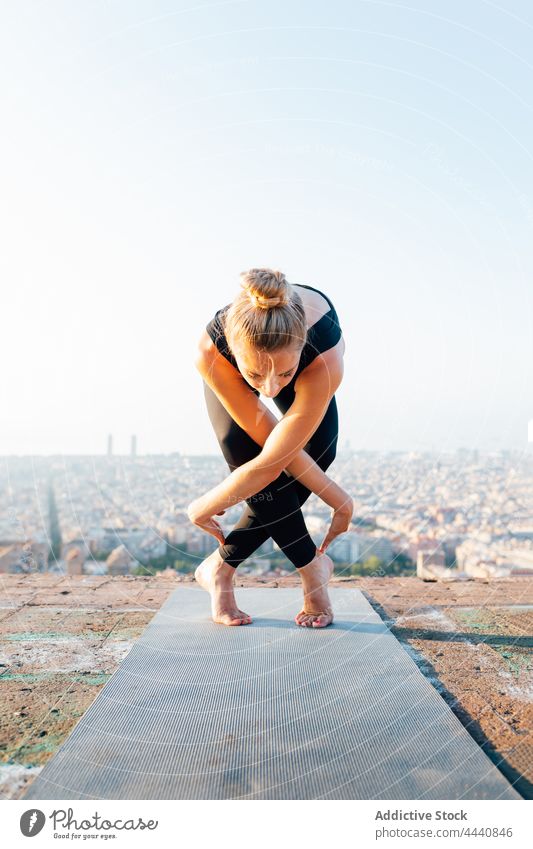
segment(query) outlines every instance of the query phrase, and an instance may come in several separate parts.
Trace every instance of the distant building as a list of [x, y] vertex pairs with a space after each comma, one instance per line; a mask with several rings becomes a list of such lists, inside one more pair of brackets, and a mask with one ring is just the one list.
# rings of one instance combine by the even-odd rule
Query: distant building
[[510, 574], [507, 569], [503, 567], [499, 567], [493, 560], [481, 560], [481, 559], [475, 562], [471, 561], [467, 562], [464, 569], [465, 573], [472, 577], [483, 577], [488, 578], [506, 577]]
[[26, 573], [46, 570], [48, 561], [49, 545], [45, 542], [35, 542], [31, 539], [24, 542], [5, 540], [0, 540], [0, 573]]
[[210, 534], [199, 532], [198, 534], [190, 535], [187, 540], [187, 553], [205, 557], [210, 554], [217, 548], [219, 544], [216, 538]]
[[136, 458], [137, 448], [137, 439], [136, 435], [132, 435], [131, 438], [131, 446], [130, 455], [131, 459], [135, 459]]
[[373, 556], [377, 557], [381, 562], [390, 562], [393, 558], [393, 549], [391, 543], [386, 537], [365, 535], [352, 531], [348, 531], [336, 538], [326, 550], [333, 561], [350, 563], [363, 562]]
[[374, 536], [357, 534], [359, 545], [359, 551], [357, 559], [361, 563], [373, 556], [377, 557], [380, 561], [387, 563], [393, 560], [394, 555], [392, 545], [389, 539], [383, 536]]
[[70, 548], [65, 559], [66, 571], [68, 575], [82, 575], [84, 572], [85, 555], [83, 550], [74, 546]]
[[112, 434], [108, 434], [107, 445], [107, 457], [111, 457], [113, 453], [113, 439]]
[[474, 577], [501, 577], [519, 575], [528, 575], [533, 577], [533, 552], [531, 548], [518, 547], [514, 538], [499, 541], [498, 539], [492, 540], [490, 544], [484, 539], [480, 540], [479, 535], [475, 538], [465, 540], [456, 550], [456, 558], [458, 566], [463, 568], [466, 573]]
[[349, 563], [355, 563], [359, 559], [360, 549], [360, 540], [358, 535], [353, 532], [348, 532], [336, 538], [327, 549], [327, 553], [333, 561]]
[[[442, 549], [434, 548], [433, 550], [427, 549], [418, 551], [416, 563], [417, 576], [423, 580], [432, 579], [443, 572], [446, 566], [445, 559], [445, 554]], [[436, 567], [434, 570], [430, 567]]]
[[433, 552], [438, 546], [438, 541], [434, 538], [426, 537], [421, 535], [411, 541], [408, 547], [407, 553], [409, 558], [415, 563], [417, 562], [419, 552]]
[[274, 550], [274, 542], [271, 537], [262, 544], [256, 550], [253, 554], [259, 555], [263, 555], [272, 554]]
[[20, 558], [20, 545], [17, 543], [8, 543], [0, 546], [0, 573], [8, 573], [16, 571], [15, 567], [18, 563]]
[[152, 558], [162, 557], [166, 552], [166, 540], [152, 529], [144, 527], [123, 528], [103, 527], [100, 531], [98, 538], [92, 542], [93, 554], [103, 557], [109, 554], [119, 546], [124, 545], [139, 562], [147, 562]]
[[168, 540], [169, 544], [174, 545], [182, 545], [186, 542], [187, 536], [187, 528], [182, 525], [177, 525], [175, 526], [168, 526], [165, 532]]
[[417, 556], [417, 568], [431, 564], [441, 566], [445, 566], [445, 554], [443, 550], [439, 548], [435, 548], [432, 550], [419, 550]]
[[116, 547], [111, 553], [107, 559], [106, 563], [109, 575], [119, 575], [130, 574], [139, 564], [137, 560], [131, 555], [126, 546], [122, 544]]
[[82, 537], [78, 536], [74, 536], [71, 538], [64, 542], [61, 549], [61, 558], [67, 561], [70, 550], [76, 549], [83, 553], [84, 562], [91, 555], [90, 542]]
[[261, 575], [269, 573], [271, 570], [271, 560], [268, 558], [263, 558], [252, 556], [247, 559], [246, 564], [240, 567], [242, 574], [246, 574]]

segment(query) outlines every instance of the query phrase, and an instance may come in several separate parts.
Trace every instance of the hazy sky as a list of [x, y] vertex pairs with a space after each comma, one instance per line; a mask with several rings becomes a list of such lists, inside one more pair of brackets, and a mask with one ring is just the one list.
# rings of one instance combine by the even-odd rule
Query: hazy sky
[[533, 179], [533, 8], [528, 2], [329, 0], [237, 0], [229, 2], [92, 0], [88, 2], [13, 2], [0, 4], [0, 196], [2, 309], [0, 453], [101, 453], [112, 431], [117, 453], [128, 451], [130, 434], [137, 433], [139, 452], [218, 453], [193, 360], [197, 338], [217, 308], [231, 301], [239, 289], [239, 272], [254, 265], [281, 268], [291, 282], [307, 283], [325, 291], [336, 305], [346, 342], [345, 378], [338, 392], [341, 444], [348, 438], [353, 448], [445, 450], [459, 446], [527, 449], [527, 421], [533, 418]]

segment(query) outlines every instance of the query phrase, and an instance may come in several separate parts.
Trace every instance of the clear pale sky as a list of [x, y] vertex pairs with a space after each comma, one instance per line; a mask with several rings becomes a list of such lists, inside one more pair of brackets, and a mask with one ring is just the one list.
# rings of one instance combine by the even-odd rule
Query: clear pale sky
[[346, 342], [345, 378], [338, 392], [341, 444], [349, 439], [353, 449], [527, 448], [527, 421], [533, 418], [533, 195], [533, 9], [528, 2], [455, 1], [236, 0], [232, 2], [143, 2], [3, 2], [0, 7], [0, 110], [0, 196], [2, 308], [0, 454], [103, 453], [111, 431], [117, 453], [128, 452], [130, 434], [137, 433], [139, 452], [218, 453], [193, 360], [197, 338], [216, 309], [231, 301], [239, 288], [239, 272], [254, 265], [281, 268], [292, 282], [309, 284], [325, 291], [336, 305]]

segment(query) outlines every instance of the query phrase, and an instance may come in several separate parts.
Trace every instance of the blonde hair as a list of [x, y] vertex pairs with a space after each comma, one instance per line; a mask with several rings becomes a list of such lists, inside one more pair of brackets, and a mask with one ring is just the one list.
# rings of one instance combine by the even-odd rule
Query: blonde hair
[[240, 273], [242, 291], [237, 295], [225, 314], [224, 327], [227, 342], [231, 349], [235, 343], [258, 350], [272, 352], [291, 347], [302, 348], [306, 342], [307, 330], [305, 311], [301, 297], [286, 279], [281, 271], [268, 268], [254, 268]]

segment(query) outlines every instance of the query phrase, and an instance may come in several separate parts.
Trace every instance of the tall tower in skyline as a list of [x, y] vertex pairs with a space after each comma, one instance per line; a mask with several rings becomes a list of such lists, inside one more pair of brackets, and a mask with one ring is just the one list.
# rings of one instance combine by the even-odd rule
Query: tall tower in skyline
[[111, 457], [113, 453], [113, 439], [112, 434], [108, 434], [107, 445], [107, 457]]
[[131, 444], [130, 457], [135, 460], [137, 448], [137, 439], [136, 435], [132, 435], [131, 438]]

